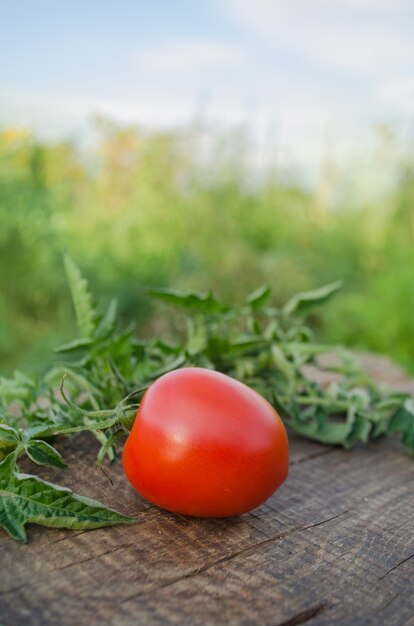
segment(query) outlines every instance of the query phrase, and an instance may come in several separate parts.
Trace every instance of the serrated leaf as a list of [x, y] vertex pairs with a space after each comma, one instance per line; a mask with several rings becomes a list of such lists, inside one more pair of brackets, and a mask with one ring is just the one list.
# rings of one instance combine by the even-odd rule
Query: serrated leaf
[[342, 281], [336, 281], [336, 282], [329, 284], [317, 289], [310, 291], [299, 293], [290, 298], [289, 300], [283, 308], [283, 312], [287, 315], [308, 313], [312, 308], [326, 301], [343, 286]]
[[117, 300], [113, 299], [110, 304], [105, 315], [100, 322], [96, 330], [95, 334], [96, 338], [102, 339], [106, 338], [111, 335], [114, 330], [116, 325], [117, 305]]
[[93, 334], [95, 326], [96, 314], [92, 301], [92, 296], [89, 290], [87, 281], [82, 275], [79, 269], [73, 260], [69, 256], [65, 255], [64, 260], [67, 277], [75, 311], [77, 323], [80, 335], [85, 338], [90, 338]]
[[250, 294], [247, 298], [247, 302], [253, 310], [258, 310], [264, 306], [269, 300], [271, 298], [272, 292], [271, 288], [267, 285], [263, 285]]
[[220, 303], [211, 292], [204, 294], [195, 292], [183, 293], [170, 289], [156, 288], [158, 289], [147, 289], [146, 292], [159, 299], [169, 303], [183, 308], [191, 312], [198, 312], [208, 314], [220, 314], [228, 311], [229, 307]]
[[56, 528], [79, 529], [91, 529], [123, 523], [130, 523], [136, 520], [106, 507], [97, 501], [75, 494], [71, 490], [53, 484], [36, 477], [18, 472], [15, 466], [14, 454], [10, 454], [0, 465], [0, 525], [14, 538], [25, 544], [26, 540], [25, 525], [29, 522]]
[[82, 338], [76, 339], [63, 345], [58, 347], [53, 350], [54, 353], [68, 353], [80, 350], [91, 346], [94, 342], [92, 338]]
[[66, 465], [61, 455], [53, 446], [42, 440], [31, 439], [26, 445], [25, 448], [27, 454], [31, 460], [40, 465], [49, 465], [65, 469]]
[[11, 443], [16, 443], [20, 441], [20, 436], [18, 431], [13, 427], [3, 423], [0, 423], [0, 442]]

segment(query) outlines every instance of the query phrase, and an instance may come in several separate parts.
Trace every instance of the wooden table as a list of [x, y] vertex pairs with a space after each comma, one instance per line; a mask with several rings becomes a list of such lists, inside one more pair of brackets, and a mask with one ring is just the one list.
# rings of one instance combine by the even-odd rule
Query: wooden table
[[188, 519], [159, 510], [134, 492], [122, 475], [120, 464], [112, 467], [113, 487], [92, 464], [97, 446], [92, 436], [81, 435], [60, 445], [70, 469], [43, 471], [43, 477], [59, 481], [85, 495], [92, 496], [139, 518], [135, 525], [88, 531], [59, 531], [32, 526], [29, 530], [29, 545], [23, 546], [0, 533], [0, 625], [5, 626], [160, 625], [267, 625], [272, 626], [391, 625], [414, 626], [414, 460], [395, 440], [378, 442], [347, 452], [291, 436], [291, 466], [288, 480], [264, 506], [238, 518], [223, 520]]

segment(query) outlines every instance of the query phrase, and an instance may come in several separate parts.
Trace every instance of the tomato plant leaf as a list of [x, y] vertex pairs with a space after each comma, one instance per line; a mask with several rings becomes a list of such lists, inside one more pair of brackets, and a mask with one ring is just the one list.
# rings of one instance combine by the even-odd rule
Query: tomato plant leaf
[[0, 442], [9, 443], [7, 444], [19, 442], [21, 438], [19, 432], [15, 428], [4, 423], [0, 423]]
[[65, 344], [54, 349], [54, 353], [69, 353], [77, 351], [81, 349], [87, 348], [93, 344], [93, 338], [83, 337], [85, 338], [79, 338]]
[[101, 320], [98, 325], [96, 329], [95, 336], [100, 339], [103, 339], [107, 337], [112, 334], [115, 329], [116, 325], [117, 317], [117, 300], [113, 299], [110, 304], [105, 315]]
[[404, 445], [408, 447], [414, 455], [414, 402], [413, 397], [405, 400], [403, 406], [399, 407], [397, 411], [392, 418], [390, 422], [389, 429], [389, 433], [401, 433]]
[[258, 310], [262, 308], [270, 299], [272, 294], [272, 291], [270, 287], [266, 285], [263, 285], [250, 294], [247, 298], [247, 302], [253, 310]]
[[215, 298], [211, 292], [205, 294], [193, 292], [187, 293], [183, 293], [170, 289], [156, 288], [158, 289], [146, 289], [146, 292], [152, 296], [171, 304], [181, 307], [191, 312], [196, 312], [208, 314], [220, 314], [228, 311], [230, 308], [222, 304]]
[[69, 256], [65, 255], [64, 260], [67, 277], [75, 311], [78, 328], [82, 337], [87, 338], [92, 336], [95, 326], [96, 316], [96, 312], [92, 302], [92, 296], [89, 290], [88, 284], [86, 280], [81, 274], [79, 269], [73, 260]]
[[32, 461], [41, 465], [49, 465], [65, 469], [66, 465], [60, 453], [52, 446], [43, 440], [32, 439], [26, 444], [25, 449], [27, 454]]
[[118, 513], [91, 499], [75, 494], [71, 490], [53, 484], [34, 476], [21, 473], [16, 468], [14, 455], [10, 453], [0, 464], [0, 525], [13, 537], [23, 543], [27, 541], [25, 526], [29, 522], [51, 527], [73, 529], [91, 529], [123, 523], [132, 523], [135, 519]]
[[343, 286], [342, 281], [337, 281], [317, 289], [310, 291], [299, 293], [290, 298], [283, 308], [284, 315], [301, 314], [306, 314], [314, 307], [326, 301]]

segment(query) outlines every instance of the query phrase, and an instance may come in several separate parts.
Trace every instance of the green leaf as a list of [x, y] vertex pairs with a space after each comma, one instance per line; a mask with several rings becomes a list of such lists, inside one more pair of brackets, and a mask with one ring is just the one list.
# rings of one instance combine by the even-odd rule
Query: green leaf
[[313, 420], [308, 422], [302, 423], [300, 421], [288, 422], [292, 429], [302, 435], [309, 438], [322, 443], [332, 445], [343, 445], [349, 432], [350, 428], [346, 422], [342, 422], [320, 425], [315, 421]]
[[250, 294], [247, 298], [247, 302], [253, 310], [258, 310], [262, 308], [269, 300], [271, 298], [272, 292], [271, 288], [267, 285], [263, 285]]
[[197, 319], [189, 318], [187, 321], [187, 340], [185, 349], [190, 356], [191, 356], [205, 352], [208, 345], [207, 328], [204, 318], [197, 317]]
[[297, 294], [290, 299], [283, 308], [283, 312], [287, 315], [295, 314], [304, 314], [309, 312], [314, 307], [326, 301], [343, 286], [342, 281], [337, 281], [314, 290]]
[[259, 348], [268, 344], [268, 340], [260, 336], [245, 336], [241, 335], [241, 336], [235, 338], [231, 343], [227, 344], [226, 343], [229, 354], [233, 354], [248, 352], [250, 349]]
[[91, 529], [123, 523], [132, 523], [135, 519], [118, 513], [91, 499], [83, 497], [74, 493], [70, 490], [45, 481], [37, 477], [17, 472], [14, 455], [10, 454], [0, 465], [0, 525], [14, 538], [23, 543], [27, 541], [25, 530], [25, 525], [30, 522], [54, 528], [81, 529]]
[[95, 327], [96, 313], [92, 301], [92, 297], [86, 280], [81, 274], [80, 270], [74, 262], [69, 256], [65, 255], [64, 260], [67, 277], [71, 293], [75, 311], [77, 323], [80, 335], [85, 338], [91, 338]]
[[283, 374], [287, 382], [288, 388], [288, 392], [292, 393], [294, 389], [295, 379], [295, 372], [294, 367], [291, 362], [287, 359], [285, 354], [281, 348], [281, 347], [274, 343], [273, 343], [271, 347], [271, 353], [274, 364], [279, 371]]
[[94, 343], [92, 338], [79, 338], [58, 347], [53, 350], [54, 353], [68, 353], [80, 350], [86, 348], [90, 347]]
[[42, 440], [32, 439], [26, 444], [25, 449], [27, 454], [31, 460], [40, 465], [49, 465], [65, 469], [66, 465], [61, 455], [54, 447]]
[[408, 447], [410, 451], [414, 454], [414, 398], [407, 398], [404, 403], [396, 412], [390, 422], [388, 430], [389, 434], [392, 434], [397, 432], [401, 434], [403, 444]]
[[359, 442], [365, 443], [368, 441], [372, 426], [371, 422], [363, 414], [359, 413], [357, 407], [352, 404], [348, 411], [347, 422], [350, 426], [349, 432], [344, 443], [344, 447], [349, 449]]
[[154, 350], [158, 350], [164, 355], [169, 356], [173, 355], [176, 356], [182, 353], [183, 349], [181, 346], [173, 345], [167, 342], [160, 339], [156, 339], [151, 342], [151, 346]]
[[230, 308], [222, 304], [215, 298], [211, 292], [205, 294], [193, 292], [183, 293], [170, 289], [157, 288], [159, 289], [147, 289], [146, 292], [155, 297], [166, 302], [183, 308], [191, 312], [197, 312], [207, 314], [220, 314], [228, 311]]
[[169, 372], [184, 366], [187, 361], [187, 355], [183, 354], [178, 356], [178, 357], [171, 361], [167, 361], [163, 367], [157, 370], [152, 372], [151, 378], [154, 379], [158, 378], [163, 375]]
[[18, 443], [20, 440], [20, 436], [18, 431], [14, 428], [4, 423], [0, 423], [0, 442], [11, 443]]
[[105, 315], [100, 322], [96, 330], [95, 336], [100, 339], [106, 338], [112, 334], [115, 328], [117, 319], [117, 300], [113, 299], [111, 302]]

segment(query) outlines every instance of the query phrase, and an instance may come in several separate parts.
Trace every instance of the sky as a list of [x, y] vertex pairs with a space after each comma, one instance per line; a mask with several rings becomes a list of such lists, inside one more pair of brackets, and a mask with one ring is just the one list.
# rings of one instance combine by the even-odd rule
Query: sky
[[154, 0], [73, 0], [67, 2], [52, 0], [14, 0], [0, 4], [0, 126], [28, 126], [42, 138], [80, 137], [85, 134], [92, 114], [99, 113], [123, 122], [158, 128], [187, 124], [195, 119], [223, 128], [247, 125], [259, 144], [273, 141], [281, 145], [287, 158], [310, 161], [324, 149], [352, 151], [377, 124], [393, 124], [402, 134], [412, 133], [414, 113], [414, 2], [410, 0]]

